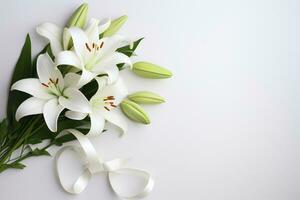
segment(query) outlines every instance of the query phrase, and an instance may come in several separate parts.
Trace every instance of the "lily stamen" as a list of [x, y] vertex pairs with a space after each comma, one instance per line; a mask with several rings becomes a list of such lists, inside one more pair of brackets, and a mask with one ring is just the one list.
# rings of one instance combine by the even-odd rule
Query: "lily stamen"
[[42, 84], [43, 86], [48, 87], [49, 87], [47, 84], [43, 83]]
[[115, 108], [117, 107], [117, 106], [113, 104], [110, 105]]
[[44, 86], [48, 88], [49, 88], [50, 92], [55, 95], [58, 96], [62, 95], [62, 92], [58, 85], [59, 81], [59, 78], [54, 79], [50, 78], [49, 77], [49, 82], [47, 84], [43, 83], [41, 84]]
[[103, 106], [106, 110], [110, 111], [112, 108], [116, 108], [118, 106], [114, 104], [116, 103], [114, 102], [115, 98], [114, 96], [107, 96], [107, 97], [103, 99], [104, 104]]
[[89, 52], [91, 52], [91, 49], [87, 43], [85, 43], [85, 45]]
[[104, 44], [103, 40], [101, 44], [100, 43], [100, 48], [102, 48]]
[[111, 100], [115, 100], [114, 96], [108, 96], [104, 99], [102, 100], [106, 101]]

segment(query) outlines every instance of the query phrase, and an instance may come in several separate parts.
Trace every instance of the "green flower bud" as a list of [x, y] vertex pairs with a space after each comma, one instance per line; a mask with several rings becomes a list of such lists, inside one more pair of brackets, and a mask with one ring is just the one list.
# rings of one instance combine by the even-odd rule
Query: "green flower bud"
[[78, 7], [70, 18], [68, 23], [67, 26], [70, 27], [74, 26], [76, 27], [83, 28], [85, 25], [86, 19], [87, 17], [88, 5], [89, 4], [85, 3], [83, 4], [79, 7]]
[[108, 29], [103, 33], [103, 37], [108, 37], [113, 35], [117, 32], [119, 31], [119, 30], [127, 20], [128, 17], [125, 15], [122, 16], [112, 21]]
[[128, 98], [136, 103], [145, 104], [156, 104], [165, 102], [164, 98], [154, 93], [145, 91], [140, 91], [142, 92], [137, 92], [128, 96]]
[[172, 77], [172, 72], [164, 68], [154, 64], [146, 62], [138, 62], [133, 65], [132, 70], [134, 73], [140, 76], [145, 78], [156, 79], [163, 79]]
[[121, 109], [126, 116], [130, 119], [137, 122], [145, 124], [150, 124], [150, 121], [148, 116], [144, 110], [137, 104], [129, 100], [123, 100], [120, 105]]

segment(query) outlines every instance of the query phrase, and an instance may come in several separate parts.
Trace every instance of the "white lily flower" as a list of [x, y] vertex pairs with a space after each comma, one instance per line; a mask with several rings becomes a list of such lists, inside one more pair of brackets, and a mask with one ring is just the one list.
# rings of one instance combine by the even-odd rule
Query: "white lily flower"
[[[69, 32], [67, 28], [62, 28], [52, 23], [46, 22], [36, 27], [36, 30], [38, 34], [48, 39], [49, 40], [51, 49], [54, 56], [56, 57], [61, 51], [70, 49], [70, 41], [71, 37]], [[103, 33], [110, 25], [111, 24], [111, 20], [107, 19], [105, 19], [100, 22], [96, 19], [91, 18], [89, 22], [85, 29], [86, 33], [89, 34], [90, 30], [96, 25], [98, 26], [99, 34]]]
[[117, 35], [110, 37], [99, 39], [99, 34], [101, 31], [96, 20], [94, 20], [93, 25], [91, 25], [89, 29], [85, 31], [81, 29], [76, 27], [72, 27], [68, 29], [73, 41], [74, 51], [63, 51], [58, 54], [56, 58], [56, 65], [70, 65], [75, 67], [82, 71], [81, 78], [78, 84], [79, 88], [94, 79], [98, 74], [107, 74], [109, 78], [109, 83], [111, 84], [117, 81], [119, 73], [118, 69], [117, 64], [123, 63], [130, 66], [132, 65], [130, 58], [122, 53], [116, 52], [117, 49], [125, 45], [131, 44], [130, 42], [122, 37]]
[[116, 109], [123, 99], [127, 96], [128, 92], [122, 80], [119, 78], [117, 82], [113, 84], [109, 84], [106, 76], [101, 77], [97, 77], [96, 80], [98, 83], [98, 89], [96, 93], [90, 100], [91, 112], [81, 112], [67, 111], [65, 114], [68, 118], [76, 120], [81, 120], [89, 115], [91, 123], [90, 131], [89, 131], [88, 135], [96, 135], [101, 134], [104, 128], [105, 120], [117, 126], [121, 129], [123, 135], [127, 130], [127, 125], [125, 120], [118, 109]]
[[74, 73], [68, 73], [64, 78], [59, 70], [55, 67], [53, 62], [48, 54], [43, 54], [38, 57], [37, 62], [37, 70], [38, 78], [29, 78], [23, 79], [18, 81], [12, 85], [11, 90], [18, 90], [29, 94], [33, 96], [23, 102], [18, 108], [15, 116], [17, 121], [25, 116], [43, 113], [44, 118], [47, 125], [49, 129], [53, 132], [57, 132], [57, 121], [60, 114], [64, 108], [74, 111], [83, 112], [89, 112], [90, 108], [89, 103], [85, 96], [75, 87], [79, 79], [79, 75]]

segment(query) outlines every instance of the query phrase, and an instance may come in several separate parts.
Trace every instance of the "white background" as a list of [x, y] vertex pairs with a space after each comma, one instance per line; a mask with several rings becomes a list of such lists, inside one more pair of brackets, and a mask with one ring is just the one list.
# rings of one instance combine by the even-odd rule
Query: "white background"
[[[149, 170], [156, 179], [156, 187], [147, 200], [171, 200], [194, 199], [217, 200], [300, 200], [299, 182], [300, 184], [299, 139], [300, 95], [299, 86], [300, 6], [299, 1], [285, 0], [223, 0], [201, 1], [197, 0], [177, 1], [172, 0], [134, 1], [115, 0], [111, 1], [97, 0], [89, 1], [90, 9], [89, 16], [99, 18], [110, 17], [114, 18], [124, 14], [129, 16], [128, 22], [120, 32], [134, 39], [144, 35], [144, 40], [137, 52], [139, 56], [134, 60], [146, 60], [165, 66], [173, 71], [174, 77], [168, 80], [149, 80], [141, 79], [128, 72], [122, 72], [130, 91], [145, 90], [154, 91], [166, 97], [167, 103], [161, 105], [145, 107], [151, 117], [152, 123], [148, 127], [130, 123], [129, 132], [124, 138], [120, 139], [113, 132], [93, 141], [99, 151], [107, 158], [133, 156], [129, 165]], [[0, 115], [4, 118], [9, 79], [27, 32], [31, 34], [34, 52], [38, 51], [47, 43], [34, 32], [35, 25], [47, 21], [63, 26], [69, 16], [82, 1], [69, 1], [54, 0], [50, 1], [18, 0], [3, 1], [0, 8], [1, 27], [0, 36], [0, 54], [1, 58], [0, 89], [2, 97], [0, 103]], [[28, 167], [21, 171], [11, 170], [0, 175], [0, 200], [65, 200], [74, 199], [78, 200], [117, 199], [109, 188], [105, 177], [100, 175], [94, 177], [84, 192], [77, 196], [68, 195], [60, 187], [55, 177], [52, 157], [40, 157], [24, 161]], [[72, 163], [65, 162], [66, 171], [72, 167]]]

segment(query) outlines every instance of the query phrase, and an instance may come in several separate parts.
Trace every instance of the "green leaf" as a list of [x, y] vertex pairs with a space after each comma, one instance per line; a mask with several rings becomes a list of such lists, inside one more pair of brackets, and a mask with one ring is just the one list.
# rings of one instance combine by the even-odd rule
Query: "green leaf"
[[3, 119], [0, 124], [0, 145], [1, 145], [3, 140], [7, 134], [8, 132], [8, 123], [7, 119]]
[[9, 166], [9, 168], [19, 169], [23, 169], [27, 166], [21, 163], [11, 163], [13, 164], [8, 164]]
[[28, 144], [37, 144], [42, 142], [42, 139], [40, 138], [31, 137], [33, 138], [29, 138], [27, 141]]
[[31, 42], [29, 34], [27, 34], [25, 42], [22, 49], [13, 74], [11, 84], [12, 84], [17, 81], [24, 78], [28, 78], [32, 76], [31, 71], [32, 73], [31, 58]]
[[[18, 60], [14, 70], [10, 85], [21, 79], [32, 77], [33, 73], [33, 67], [31, 63], [31, 43], [29, 34], [27, 34], [25, 42]], [[7, 118], [10, 125], [13, 126], [16, 122], [14, 118], [16, 110], [20, 103], [30, 96], [27, 94], [15, 91], [10, 91], [9, 94], [7, 108]]]
[[116, 51], [124, 54], [130, 57], [136, 49], [140, 43], [144, 38], [141, 38], [137, 40], [133, 43], [133, 48], [130, 48], [130, 45], [127, 45], [123, 47], [121, 47], [118, 49]]
[[56, 133], [54, 133], [50, 131], [45, 123], [38, 129], [37, 129], [35, 133], [28, 138], [27, 143], [28, 144], [36, 144], [41, 142], [46, 139], [55, 140], [56, 137], [58, 133], [65, 129], [73, 128], [77, 129], [87, 124], [88, 122], [84, 120], [74, 120], [68, 119], [62, 116], [62, 117], [59, 118], [58, 123], [58, 129]]
[[47, 156], [51, 156], [48, 151], [47, 151], [43, 149], [39, 149], [37, 148], [33, 150], [32, 153], [34, 156], [43, 156], [43, 155]]
[[97, 92], [98, 88], [98, 86], [97, 81], [94, 80], [85, 85], [80, 89], [82, 93], [86, 96], [87, 99], [89, 99]]
[[54, 140], [54, 144], [58, 146], [64, 145], [62, 144], [76, 139], [74, 135], [70, 134], [66, 134], [66, 135], [59, 137]]
[[[118, 49], [117, 50], [117, 51], [126, 55], [129, 57], [130, 57], [135, 54], [134, 53], [134, 52], [139, 45], [140, 43], [144, 38], [141, 38], [137, 40], [133, 43], [133, 48], [130, 48], [130, 45], [125, 46]], [[124, 66], [124, 64], [120, 63], [122, 64], [119, 64], [117, 65], [120, 71], [121, 70], [122, 70]]]
[[54, 140], [53, 139], [55, 138], [56, 134], [50, 131], [45, 123], [46, 122], [41, 122], [43, 123], [39, 128], [35, 129], [33, 134], [27, 139], [27, 144], [36, 144], [41, 142], [46, 139]]
[[16, 169], [24, 169], [26, 166], [24, 164], [16, 162], [17, 163], [6, 164], [2, 164], [0, 167], [0, 173], [6, 170], [7, 169], [11, 168]]

